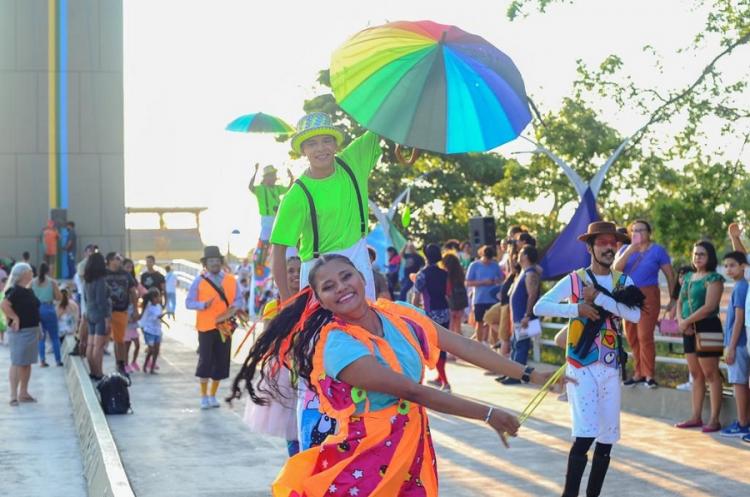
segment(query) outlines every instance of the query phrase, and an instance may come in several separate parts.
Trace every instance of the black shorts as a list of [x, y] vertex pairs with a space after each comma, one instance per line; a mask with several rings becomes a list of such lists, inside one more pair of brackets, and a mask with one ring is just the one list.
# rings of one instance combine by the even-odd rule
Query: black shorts
[[218, 330], [198, 332], [199, 346], [198, 353], [199, 357], [195, 375], [200, 378], [209, 378], [215, 380], [222, 380], [229, 377], [231, 346], [231, 338], [227, 338], [223, 343]]
[[[696, 353], [698, 357], [721, 357], [723, 352], [696, 352], [696, 339], [695, 335], [683, 335], [683, 347], [685, 353]], [[722, 331], [722, 326], [719, 317], [715, 316], [713, 317], [706, 318], [695, 323], [696, 333]]]
[[484, 315], [495, 303], [475, 303], [473, 312], [474, 314], [474, 318], [477, 323], [483, 323]]

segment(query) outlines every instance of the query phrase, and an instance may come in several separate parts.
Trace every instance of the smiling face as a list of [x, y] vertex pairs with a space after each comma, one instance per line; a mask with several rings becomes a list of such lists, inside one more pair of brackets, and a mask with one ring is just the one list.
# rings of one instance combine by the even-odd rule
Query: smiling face
[[610, 267], [614, 260], [616, 251], [617, 241], [615, 235], [607, 234], [597, 235], [592, 245], [589, 245], [589, 251], [597, 262], [603, 266]]
[[301, 149], [302, 155], [308, 159], [311, 169], [316, 170], [326, 170], [331, 168], [333, 164], [335, 154], [339, 148], [333, 135], [318, 135], [305, 140], [301, 145]]
[[299, 258], [292, 258], [287, 261], [287, 282], [290, 292], [297, 293], [300, 289], [300, 275], [301, 263]]
[[333, 259], [321, 265], [311, 277], [311, 284], [322, 307], [341, 317], [359, 318], [367, 312], [368, 306], [365, 296], [365, 285], [364, 278], [351, 264], [339, 259]]

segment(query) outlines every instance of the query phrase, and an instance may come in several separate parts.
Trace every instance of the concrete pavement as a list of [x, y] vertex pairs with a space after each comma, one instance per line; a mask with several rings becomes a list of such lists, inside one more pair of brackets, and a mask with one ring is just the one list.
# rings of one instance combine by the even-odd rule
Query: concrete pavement
[[[155, 377], [136, 374], [131, 392], [135, 415], [108, 418], [133, 486], [139, 496], [170, 495], [268, 495], [268, 486], [283, 463], [285, 450], [283, 440], [248, 433], [239, 417], [244, 406], [244, 400], [232, 410], [225, 407], [208, 411], [197, 410], [197, 388], [193, 375], [196, 358], [194, 330], [185, 323], [178, 323], [165, 333], [169, 336], [163, 347], [162, 374]], [[504, 449], [495, 434], [481, 422], [474, 422], [431, 412], [432, 431], [438, 457], [442, 495], [453, 497], [474, 496], [557, 496], [561, 493], [570, 441], [568, 406], [551, 393], [522, 429], [520, 437], [511, 441], [511, 450]], [[750, 454], [750, 444], [673, 428], [670, 422], [623, 413], [623, 440], [613, 449], [613, 461], [603, 495], [650, 497], [673, 496], [694, 497], [750, 495], [750, 475], [746, 470]], [[497, 405], [514, 412], [520, 412], [536, 391], [532, 387], [502, 387], [476, 368], [460, 363], [450, 363], [447, 370], [455, 393]], [[224, 384], [220, 393], [226, 394], [228, 385]]]
[[19, 497], [59, 496], [72, 497], [86, 497], [86, 489], [80, 448], [73, 420], [72, 408], [65, 382], [64, 368], [54, 366], [43, 368], [33, 365], [29, 389], [30, 393], [37, 399], [39, 403], [22, 404], [17, 407], [9, 407], [9, 387], [7, 378], [10, 362], [8, 346], [0, 346], [0, 449], [0, 495]]

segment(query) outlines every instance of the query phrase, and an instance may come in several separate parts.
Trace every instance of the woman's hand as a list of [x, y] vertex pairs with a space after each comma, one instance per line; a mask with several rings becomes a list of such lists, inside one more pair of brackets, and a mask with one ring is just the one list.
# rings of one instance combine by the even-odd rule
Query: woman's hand
[[693, 326], [684, 319], [680, 318], [678, 318], [678, 326], [683, 335], [692, 335], [694, 334], [694, 330]]
[[10, 329], [15, 332], [18, 332], [20, 328], [20, 323], [18, 319], [11, 319], [9, 323]]
[[498, 433], [504, 446], [509, 449], [509, 445], [506, 436], [509, 435], [513, 437], [517, 436], [518, 429], [520, 428], [520, 423], [516, 417], [504, 411], [497, 408], [493, 408], [488, 424]]

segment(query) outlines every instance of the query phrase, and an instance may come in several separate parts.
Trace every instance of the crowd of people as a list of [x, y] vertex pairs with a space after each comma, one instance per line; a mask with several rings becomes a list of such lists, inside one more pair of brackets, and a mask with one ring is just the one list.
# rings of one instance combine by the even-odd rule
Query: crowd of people
[[[748, 295], [746, 252], [738, 225], [728, 227], [733, 250], [719, 259], [714, 245], [704, 240], [694, 243], [691, 266], [675, 271], [666, 248], [654, 242], [651, 224], [640, 218], [622, 228], [605, 221], [593, 222], [578, 238], [592, 261], [547, 286], [536, 238], [524, 226], [511, 226], [499, 242], [477, 247], [466, 241], [408, 241], [400, 250], [389, 246], [384, 262], [367, 243], [368, 177], [382, 153], [378, 136], [368, 131], [343, 148], [344, 136], [325, 113], [303, 116], [291, 141], [292, 149], [310, 163], [306, 172], [287, 186], [276, 186], [276, 168], [265, 166], [261, 183], [256, 185], [257, 165], [250, 187], [261, 209], [261, 236], [254, 260], [257, 265], [270, 255], [275, 294], [261, 314], [266, 318], [233, 382], [228, 402], [248, 393], [245, 420], [252, 430], [286, 438], [289, 459], [272, 486], [274, 496], [317, 495], [437, 495], [437, 470], [426, 409], [486, 422], [504, 443], [519, 431], [520, 421], [506, 410], [453, 394], [446, 363], [460, 359], [480, 367], [504, 386], [546, 383], [560, 374], [570, 408], [573, 440], [568, 457], [563, 497], [576, 496], [593, 446], [586, 496], [600, 496], [614, 444], [620, 439], [620, 388], [658, 388], [654, 332], [673, 325], [681, 334], [691, 380], [693, 413], [676, 427], [750, 440], [750, 400], [745, 308]], [[94, 381], [103, 376], [102, 359], [111, 340], [118, 373], [127, 376], [138, 370], [157, 373], [163, 318], [175, 315], [175, 278], [168, 265], [163, 275], [150, 255], [138, 280], [132, 262], [114, 251], [105, 255], [88, 245], [74, 277], [76, 288], [52, 280], [46, 260], [37, 271], [26, 261], [10, 267], [1, 308], [10, 328], [11, 404], [35, 401], [28, 390], [31, 367], [39, 357], [45, 367], [48, 337], [56, 363], [60, 364], [60, 336], [76, 331]], [[229, 377], [233, 332], [247, 316], [248, 286], [254, 272], [249, 260], [230, 271], [218, 247], [207, 246], [201, 259], [203, 270], [188, 289], [185, 306], [195, 311], [199, 345], [196, 372], [202, 409], [217, 408], [220, 382]], [[563, 321], [554, 341], [565, 352], [565, 363], [557, 374], [528, 364], [533, 339], [543, 333], [543, 317]], [[719, 424], [723, 379], [719, 365], [724, 355], [736, 402], [737, 421], [724, 428]], [[721, 299], [727, 278], [733, 287], [723, 326], [720, 315]], [[705, 424], [701, 412], [706, 391], [710, 391], [711, 415]], [[142, 335], [147, 349], [142, 367], [138, 361]], [[425, 378], [427, 368], [436, 370], [436, 377]]]
[[[104, 376], [103, 357], [114, 354], [116, 371], [129, 379], [133, 372], [142, 371], [154, 374], [160, 369], [157, 362], [164, 316], [174, 317], [177, 281], [175, 274], [167, 264], [164, 273], [155, 266], [155, 257], [148, 256], [140, 276], [136, 276], [134, 262], [114, 251], [103, 255], [94, 244], [84, 248], [82, 260], [74, 264], [71, 278], [57, 280], [51, 276], [52, 267], [47, 257], [37, 266], [31, 263], [30, 253], [24, 252], [19, 263], [7, 257], [0, 266], [0, 343], [10, 348], [10, 405], [17, 406], [20, 402], [37, 402], [28, 390], [31, 366], [38, 363], [43, 369], [49, 367], [47, 356], [50, 347], [57, 367], [63, 366], [62, 343], [67, 335], [73, 337], [76, 344], [72, 352], [85, 357], [91, 379], [99, 382]], [[142, 364], [138, 360], [142, 333], [146, 347], [145, 360]]]
[[[367, 178], [381, 153], [376, 135], [368, 131], [343, 148], [344, 137], [325, 114], [315, 113], [301, 118], [291, 144], [294, 151], [308, 160], [309, 169], [286, 188], [275, 209], [270, 235], [273, 276], [279, 291], [277, 310], [253, 345], [233, 385], [232, 399], [249, 392], [246, 420], [253, 430], [286, 437], [291, 458], [273, 485], [274, 495], [406, 495], [415, 484], [434, 496], [436, 478], [428, 433], [411, 432], [425, 426], [425, 408], [487, 421], [502, 437], [519, 428], [496, 407], [468, 405], [452, 396], [446, 362], [460, 358], [479, 365], [504, 386], [540, 381], [540, 376], [528, 362], [533, 338], [543, 332], [542, 318], [568, 319], [554, 339], [565, 352], [566, 395], [571, 408], [574, 441], [569, 456], [563, 496], [577, 496], [590, 449], [594, 447], [586, 495], [599, 496], [609, 464], [612, 446], [620, 437], [620, 388], [658, 388], [654, 333], [671, 325], [682, 331], [697, 415], [678, 427], [699, 427], [705, 432], [718, 431], [718, 405], [705, 425], [699, 414], [707, 384], [713, 401], [722, 399], [718, 357], [725, 352], [737, 403], [737, 422], [721, 431], [727, 437], [747, 434], [747, 376], [743, 281], [745, 260], [736, 226], [729, 230], [736, 249], [723, 258], [727, 278], [735, 279], [734, 292], [723, 328], [718, 317], [721, 276], [709, 276], [701, 251], [711, 244], [699, 242], [690, 268], [676, 272], [665, 248], [653, 241], [651, 224], [639, 218], [621, 229], [608, 222], [593, 223], [579, 238], [591, 257], [591, 265], [566, 275], [545, 293], [541, 253], [534, 236], [521, 226], [512, 226], [498, 243], [479, 247], [453, 239], [441, 243], [410, 241], [400, 247], [388, 247], [384, 261], [366, 243]], [[392, 445], [388, 434], [421, 441], [418, 447]], [[354, 448], [362, 445], [376, 449], [378, 456], [370, 460]], [[288, 269], [300, 265], [299, 286], [288, 281]], [[366, 469], [351, 475], [339, 470], [357, 464]], [[436, 378], [424, 378], [424, 367], [435, 368]]]

